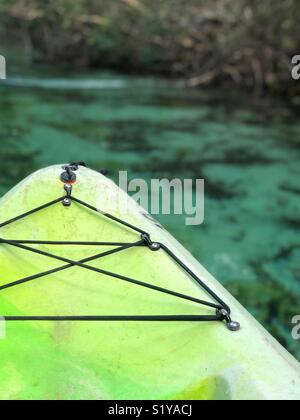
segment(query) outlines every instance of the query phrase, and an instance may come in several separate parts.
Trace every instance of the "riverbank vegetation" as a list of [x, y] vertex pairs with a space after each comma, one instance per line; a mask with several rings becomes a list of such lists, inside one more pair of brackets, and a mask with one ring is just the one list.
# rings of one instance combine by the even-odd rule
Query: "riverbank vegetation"
[[213, 85], [215, 87], [226, 83], [238, 85], [259, 93], [267, 91], [280, 93], [287, 92], [291, 95], [297, 94], [298, 85], [291, 79], [291, 57], [300, 53], [300, 33], [298, 29], [300, 10], [298, 0], [93, 0], [50, 0], [41, 2], [37, 0], [0, 0], [0, 13], [1, 39], [7, 39], [23, 48], [31, 61], [65, 64], [86, 68], [113, 69], [124, 72], [152, 74], [184, 79], [189, 86], [194, 87]]

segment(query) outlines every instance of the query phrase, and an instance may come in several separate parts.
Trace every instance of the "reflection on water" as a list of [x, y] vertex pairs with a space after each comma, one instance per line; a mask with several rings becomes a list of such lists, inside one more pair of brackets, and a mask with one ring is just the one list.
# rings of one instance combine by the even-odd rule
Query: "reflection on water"
[[5, 86], [10, 86], [26, 88], [32, 88], [49, 89], [60, 90], [58, 89], [67, 90], [85, 90], [90, 89], [94, 90], [103, 89], [118, 89], [126, 87], [126, 82], [122, 80], [114, 79], [65, 79], [63, 78], [47, 79], [24, 77], [16, 77], [9, 77], [5, 82]]
[[300, 189], [299, 184], [300, 126], [287, 109], [278, 104], [273, 110], [267, 104], [259, 109], [235, 103], [231, 104], [216, 95], [184, 90], [179, 86], [146, 80], [108, 77], [88, 80], [23, 79], [19, 77], [0, 85], [1, 193], [6, 191], [26, 175], [38, 168], [55, 163], [82, 160], [94, 168], [107, 167], [116, 179], [119, 170], [128, 170], [131, 176], [148, 179], [165, 177], [206, 178], [206, 210], [205, 225], [198, 227], [185, 227], [184, 216], [161, 216], [160, 220], [226, 287], [230, 289], [273, 334], [300, 359], [299, 345], [291, 339], [291, 318], [299, 312], [300, 290]]

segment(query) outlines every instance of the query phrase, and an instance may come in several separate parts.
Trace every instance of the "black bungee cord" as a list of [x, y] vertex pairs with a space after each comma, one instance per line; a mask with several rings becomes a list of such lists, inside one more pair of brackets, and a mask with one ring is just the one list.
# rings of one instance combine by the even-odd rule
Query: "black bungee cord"
[[[72, 316], [2, 316], [1, 319], [8, 321], [91, 321], [95, 322], [99, 321], [174, 322], [214, 322], [218, 321], [225, 322], [229, 330], [237, 332], [240, 328], [240, 324], [231, 320], [231, 308], [214, 292], [163, 243], [153, 242], [149, 233], [117, 217], [102, 211], [72, 195], [72, 189], [77, 177], [76, 172], [80, 166], [87, 166], [82, 162], [63, 166], [63, 171], [60, 178], [64, 185], [65, 195], [4, 222], [0, 224], [0, 229], [30, 216], [45, 209], [61, 203], [67, 208], [73, 203], [86, 208], [98, 214], [136, 232], [139, 236], [136, 241], [131, 243], [119, 242], [98, 242], [74, 241], [12, 240], [0, 238], [0, 245], [4, 244], [66, 263], [59, 267], [4, 284], [0, 286], [0, 292], [7, 289], [60, 272], [75, 266], [109, 277], [137, 285], [157, 292], [175, 297], [204, 306], [215, 309], [215, 315], [104, 315], [82, 316], [78, 315]], [[209, 294], [216, 303], [209, 302], [187, 295], [126, 276], [91, 266], [87, 263], [137, 247], [147, 247], [154, 252], [164, 252], [195, 281], [203, 289]], [[59, 256], [58, 255], [31, 247], [30, 245], [107, 246], [113, 246], [117, 248], [77, 261]]]

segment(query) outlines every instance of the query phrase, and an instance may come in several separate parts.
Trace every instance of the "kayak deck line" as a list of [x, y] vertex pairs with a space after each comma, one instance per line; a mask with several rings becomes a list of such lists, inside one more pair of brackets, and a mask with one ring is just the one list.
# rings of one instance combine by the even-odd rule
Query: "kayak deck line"
[[[85, 262], [98, 259], [133, 247], [142, 245], [143, 242], [141, 241], [125, 246], [96, 255], [82, 261], [75, 261], [62, 257], [57, 256], [51, 253], [42, 251], [19, 244], [14, 243], [14, 241], [2, 240], [2, 242], [28, 251], [62, 261], [67, 262], [68, 266], [63, 266], [53, 270], [51, 274], [56, 271], [61, 271], [72, 266], [78, 266], [102, 274], [132, 283], [167, 294], [182, 298], [183, 299], [221, 310], [221, 306], [186, 295], [156, 286], [114, 273], [84, 264]], [[0, 291], [14, 286], [15, 285], [25, 283], [34, 279], [31, 276], [30, 278], [21, 279], [14, 283], [11, 283], [0, 286]], [[46, 276], [48, 272], [43, 272], [33, 277], [35, 279]]]
[[[80, 164], [70, 164], [63, 167], [64, 171], [61, 175], [61, 179], [64, 184], [66, 195], [29, 211], [0, 224], [0, 228], [7, 226], [61, 202], [65, 207], [69, 207], [73, 203], [80, 205], [140, 234], [140, 239], [133, 243], [101, 242], [59, 241], [12, 240], [0, 238], [0, 244], [8, 245], [66, 263], [65, 265], [5, 284], [0, 287], [0, 291], [38, 279], [67, 269], [76, 266], [110, 277], [127, 282], [149, 289], [217, 310], [215, 315], [163, 315], [101, 316], [39, 316], [35, 317], [25, 316], [21, 317], [11, 316], [4, 316], [5, 321], [196, 321], [200, 322], [219, 321], [225, 321], [229, 330], [236, 331], [240, 329], [240, 324], [231, 320], [231, 311], [228, 305], [215, 293], [193, 272], [164, 244], [152, 241], [149, 233], [131, 224], [97, 208], [77, 198], [72, 195], [72, 186], [76, 181], [76, 172], [79, 168]], [[87, 263], [111, 255], [140, 246], [144, 246], [155, 252], [163, 251], [187, 274], [218, 303], [213, 303], [145, 282], [88, 265]], [[58, 256], [52, 253], [27, 246], [31, 245], [70, 245], [99, 246], [116, 246], [116, 249], [109, 250], [78, 261]]]
[[50, 207], [62, 201], [65, 197], [66, 196], [63, 196], [48, 203], [40, 206], [34, 209], [20, 215], [7, 221], [0, 223], [0, 228], [2, 228], [20, 220], [21, 220], [40, 211]]
[[223, 320], [221, 316], [199, 315], [108, 315], [106, 316], [25, 316], [0, 316], [0, 321], [12, 322], [25, 321], [47, 321], [56, 321], [71, 322], [75, 321], [90, 322], [99, 322], [103, 321], [118, 322], [128, 321], [137, 322], [200, 322], [221, 321]]
[[91, 242], [69, 241], [44, 241], [30, 240], [2, 239], [0, 237], [0, 243], [5, 243], [5, 241], [9, 242], [13, 242], [17, 244], [22, 244], [43, 245], [68, 245], [73, 246], [71, 245], [78, 246], [126, 246], [131, 244], [132, 243], [124, 242]]

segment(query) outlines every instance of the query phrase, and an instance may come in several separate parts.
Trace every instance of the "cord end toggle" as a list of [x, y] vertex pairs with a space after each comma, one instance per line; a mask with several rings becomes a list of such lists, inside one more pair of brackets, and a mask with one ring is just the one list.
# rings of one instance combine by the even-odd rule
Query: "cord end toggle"
[[235, 332], [239, 331], [241, 327], [240, 323], [232, 320], [230, 315], [228, 311], [224, 308], [217, 310], [217, 315], [220, 315], [221, 319], [225, 321], [228, 329], [233, 332]]
[[146, 233], [143, 233], [141, 236], [141, 238], [144, 242], [146, 246], [148, 246], [150, 250], [155, 251], [156, 251], [160, 250], [161, 246], [160, 244], [156, 242], [152, 242], [150, 235]]

